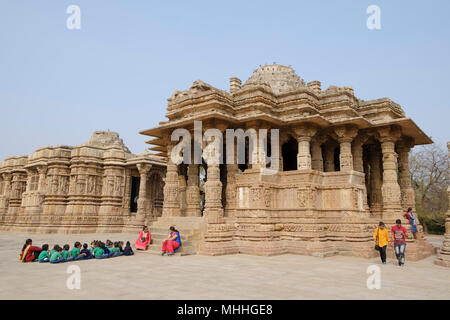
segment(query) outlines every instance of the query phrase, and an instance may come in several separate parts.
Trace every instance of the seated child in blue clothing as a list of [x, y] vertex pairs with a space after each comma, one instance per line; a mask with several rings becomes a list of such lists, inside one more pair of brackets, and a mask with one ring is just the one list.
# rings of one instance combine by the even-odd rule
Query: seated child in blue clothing
[[119, 241], [118, 244], [119, 249], [121, 254], [122, 255], [124, 251], [123, 246], [124, 245], [123, 241]]
[[85, 259], [89, 259], [93, 257], [92, 256], [90, 250], [88, 248], [88, 244], [86, 243], [83, 244], [83, 248], [80, 252], [82, 253], [80, 254], [83, 254]]
[[134, 255], [134, 253], [131, 247], [131, 245], [129, 241], [128, 240], [124, 249], [123, 255], [127, 256]]
[[49, 246], [48, 244], [44, 244], [42, 247], [42, 251], [40, 253], [38, 257], [38, 261], [41, 263], [48, 262], [50, 261], [50, 255]]

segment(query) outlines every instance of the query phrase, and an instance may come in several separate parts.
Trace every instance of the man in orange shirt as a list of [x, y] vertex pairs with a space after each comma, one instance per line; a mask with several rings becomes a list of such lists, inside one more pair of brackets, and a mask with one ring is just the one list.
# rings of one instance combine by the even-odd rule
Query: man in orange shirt
[[373, 239], [375, 240], [376, 249], [379, 251], [382, 264], [386, 264], [386, 251], [388, 242], [390, 241], [388, 232], [383, 222], [379, 222], [379, 227], [375, 229], [375, 231], [373, 235]]

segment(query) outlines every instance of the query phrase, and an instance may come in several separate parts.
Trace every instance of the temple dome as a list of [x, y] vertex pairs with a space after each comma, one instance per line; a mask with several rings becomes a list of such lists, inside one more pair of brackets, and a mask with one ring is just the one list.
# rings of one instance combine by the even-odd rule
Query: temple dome
[[304, 80], [300, 78], [290, 66], [286, 66], [278, 64], [269, 65], [261, 66], [255, 70], [250, 78], [245, 82], [244, 86], [249, 85], [253, 85], [264, 84], [269, 85], [274, 93], [277, 94], [286, 93], [305, 86]]

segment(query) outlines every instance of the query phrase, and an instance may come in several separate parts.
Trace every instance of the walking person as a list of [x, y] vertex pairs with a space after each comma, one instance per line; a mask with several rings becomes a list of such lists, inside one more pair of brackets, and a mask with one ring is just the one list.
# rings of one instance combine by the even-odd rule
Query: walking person
[[379, 222], [379, 226], [375, 229], [375, 231], [373, 235], [373, 239], [375, 240], [375, 249], [379, 251], [382, 264], [386, 264], [386, 252], [387, 246], [390, 240], [388, 231], [385, 226], [384, 222]]
[[406, 237], [407, 232], [406, 228], [402, 226], [400, 218], [396, 220], [396, 225], [391, 228], [392, 236], [394, 240], [394, 249], [396, 256], [398, 260], [398, 264], [399, 266], [403, 266], [405, 262]]
[[406, 213], [403, 216], [409, 221], [411, 229], [411, 233], [413, 234], [414, 239], [417, 239], [417, 232], [418, 234], [417, 225], [418, 220], [415, 216], [412, 211], [412, 208], [408, 208]]

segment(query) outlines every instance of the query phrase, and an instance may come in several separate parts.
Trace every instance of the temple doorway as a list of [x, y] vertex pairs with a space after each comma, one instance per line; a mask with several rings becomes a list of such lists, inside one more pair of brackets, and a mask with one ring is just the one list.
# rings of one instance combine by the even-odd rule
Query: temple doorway
[[289, 140], [282, 145], [283, 170], [284, 171], [290, 171], [297, 170], [297, 163], [298, 145], [297, 141], [293, 138], [291, 137]]

